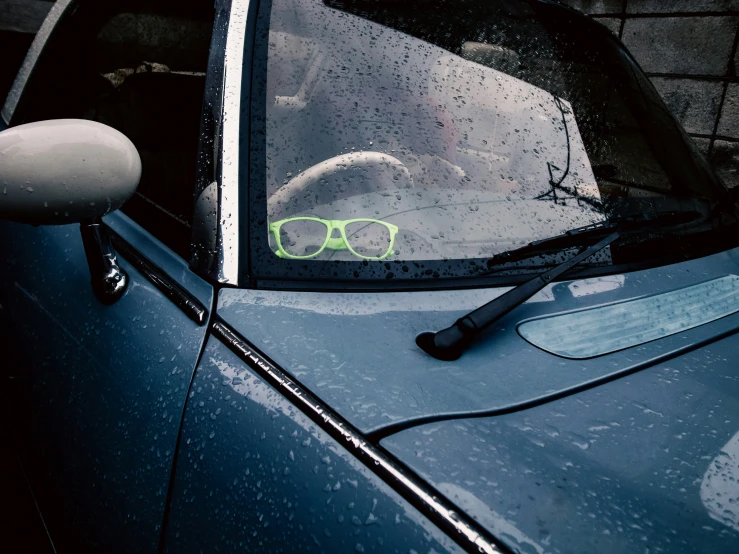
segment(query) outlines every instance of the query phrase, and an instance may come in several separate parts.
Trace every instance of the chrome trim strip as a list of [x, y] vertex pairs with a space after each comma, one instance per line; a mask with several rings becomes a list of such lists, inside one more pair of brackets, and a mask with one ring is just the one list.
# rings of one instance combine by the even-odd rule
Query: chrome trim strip
[[175, 281], [170, 278], [164, 271], [153, 263], [108, 227], [115, 250], [119, 253], [138, 271], [189, 317], [193, 321], [201, 326], [206, 325], [208, 318], [208, 311], [201, 302]]
[[53, 5], [36, 34], [6, 98], [5, 103], [0, 113], [6, 124], [10, 125], [16, 109], [21, 98], [27, 82], [31, 75], [35, 66], [52, 31], [63, 14], [71, 4], [75, 4], [77, 0], [57, 0]]
[[218, 282], [234, 285], [238, 284], [239, 236], [239, 139], [240, 129], [243, 61], [249, 4], [249, 0], [232, 0], [226, 42], [224, 72], [223, 125], [223, 132], [220, 197], [219, 202], [219, 231], [220, 239], [218, 258]]
[[506, 552], [485, 529], [458, 509], [437, 491], [425, 483], [379, 447], [371, 443], [353, 426], [310, 393], [280, 369], [265, 358], [223, 321], [216, 321], [212, 328], [213, 335], [221, 341], [262, 378], [287, 398], [307, 416], [349, 451], [366, 466], [375, 473], [468, 552], [492, 554]]

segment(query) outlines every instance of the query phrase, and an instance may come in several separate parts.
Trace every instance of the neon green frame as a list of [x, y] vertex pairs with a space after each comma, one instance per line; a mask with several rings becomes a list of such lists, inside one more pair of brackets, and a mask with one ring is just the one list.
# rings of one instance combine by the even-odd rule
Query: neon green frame
[[[289, 218], [269, 223], [269, 229], [275, 239], [278, 249], [275, 253], [278, 257], [290, 259], [308, 259], [316, 257], [327, 248], [334, 250], [343, 250], [348, 249], [353, 255], [363, 259], [372, 260], [381, 260], [392, 254], [394, 241], [399, 229], [395, 225], [371, 218], [362, 218], [346, 220], [326, 220], [315, 217], [306, 216]], [[283, 224], [302, 220], [321, 222], [327, 227], [326, 239], [320, 249], [315, 253], [303, 256], [291, 255], [282, 248], [280, 237], [280, 229]], [[380, 257], [361, 255], [354, 250], [349, 243], [345, 230], [346, 225], [357, 222], [374, 223], [384, 225], [390, 233], [390, 240], [388, 250]], [[342, 238], [331, 238], [334, 229], [339, 229]]]

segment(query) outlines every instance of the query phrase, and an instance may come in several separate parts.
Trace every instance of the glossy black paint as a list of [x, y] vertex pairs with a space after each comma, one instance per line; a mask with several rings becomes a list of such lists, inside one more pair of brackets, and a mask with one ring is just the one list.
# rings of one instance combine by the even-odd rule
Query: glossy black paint
[[202, 327], [208, 320], [208, 309], [191, 294], [172, 279], [160, 268], [149, 260], [119, 236], [111, 231], [113, 245], [130, 263], [193, 321]]

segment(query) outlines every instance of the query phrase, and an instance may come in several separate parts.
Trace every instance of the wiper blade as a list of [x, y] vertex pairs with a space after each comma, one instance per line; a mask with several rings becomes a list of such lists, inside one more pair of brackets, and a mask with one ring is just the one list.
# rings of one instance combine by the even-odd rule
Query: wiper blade
[[654, 226], [672, 226], [689, 222], [701, 217], [698, 212], [679, 212], [659, 215], [651, 219], [633, 219], [607, 223], [591, 230], [585, 230], [580, 234], [562, 235], [538, 242], [561, 241], [568, 237], [577, 237], [577, 241], [590, 240], [603, 234], [606, 230], [611, 232], [606, 237], [553, 268], [543, 272], [457, 320], [452, 326], [437, 332], [427, 332], [419, 334], [416, 338], [416, 344], [428, 354], [440, 360], [449, 361], [458, 359], [466, 348], [479, 333], [523, 303], [550, 283], [556, 278], [628, 233], [643, 232]]
[[562, 234], [532, 242], [520, 248], [504, 252], [493, 257], [486, 262], [489, 267], [513, 262], [532, 257], [538, 254], [550, 252], [558, 252], [567, 248], [586, 245], [619, 229], [624, 232], [642, 229], [653, 226], [660, 227], [676, 225], [692, 222], [702, 217], [698, 211], [686, 211], [684, 212], [667, 212], [654, 215], [641, 214], [600, 222], [569, 230]]

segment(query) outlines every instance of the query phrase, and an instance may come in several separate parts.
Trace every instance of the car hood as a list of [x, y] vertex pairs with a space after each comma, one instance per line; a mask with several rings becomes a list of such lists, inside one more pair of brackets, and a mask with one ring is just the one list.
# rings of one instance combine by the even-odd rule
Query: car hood
[[[647, 333], [636, 345], [603, 355], [581, 359], [553, 355], [551, 345], [534, 346], [537, 336], [547, 338], [547, 329], [541, 325], [542, 318], [645, 297], [669, 298], [681, 289], [705, 282], [739, 282], [739, 248], [710, 256], [654, 269], [552, 284], [492, 326], [455, 362], [443, 362], [430, 357], [415, 346], [415, 337], [423, 331], [443, 329], [469, 311], [509, 290], [505, 288], [404, 292], [313, 292], [223, 289], [219, 292], [218, 316], [361, 431], [381, 436], [407, 426], [444, 418], [503, 414], [546, 402], [611, 379], [650, 367], [715, 341], [739, 329], [739, 312], [701, 325], [657, 339]], [[622, 310], [634, 325], [648, 318], [651, 307], [644, 310]], [[537, 321], [532, 333], [518, 332], [521, 322]]]
[[606, 384], [530, 409], [493, 417], [437, 422], [408, 429], [383, 439], [380, 444], [515, 551], [530, 553], [559, 552], [577, 553], [636, 552], [736, 552], [739, 539], [739, 338], [736, 334], [676, 358]]

